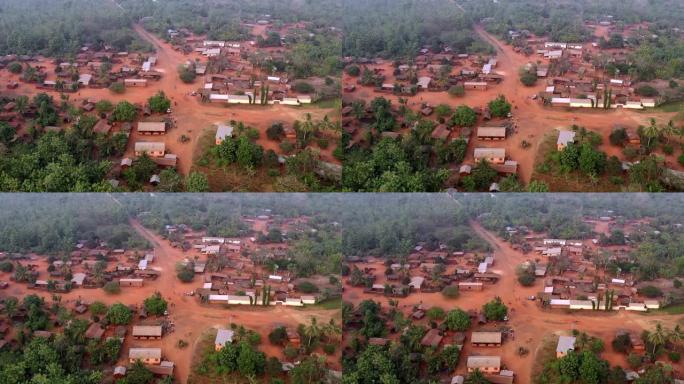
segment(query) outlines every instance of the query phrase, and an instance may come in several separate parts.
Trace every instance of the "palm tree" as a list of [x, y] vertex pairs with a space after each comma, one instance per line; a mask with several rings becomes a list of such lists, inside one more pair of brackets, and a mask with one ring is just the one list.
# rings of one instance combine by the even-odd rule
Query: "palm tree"
[[469, 375], [465, 381], [466, 384], [488, 384], [489, 382], [478, 368], [474, 372]]
[[653, 345], [653, 349], [652, 353], [655, 357], [655, 353], [658, 347], [664, 345], [668, 339], [667, 331], [663, 328], [661, 323], [657, 323], [655, 330], [648, 334], [648, 341]]
[[661, 132], [661, 128], [658, 127], [655, 119], [651, 117], [650, 121], [650, 125], [649, 126], [644, 128], [643, 133], [648, 139], [647, 146], [649, 148], [650, 148], [652, 140], [657, 137], [660, 136]]
[[312, 316], [310, 325], [307, 327], [305, 327], [305, 333], [307, 337], [307, 347], [310, 347], [313, 341], [319, 339], [321, 335], [322, 331], [321, 327], [317, 324], [317, 318]]
[[674, 135], [677, 134], [677, 130], [674, 126], [674, 124], [672, 120], [670, 120], [667, 125], [661, 128], [661, 133], [669, 142], [669, 137]]
[[334, 319], [330, 319], [329, 323], [323, 326], [322, 333], [330, 340], [338, 340], [338, 335], [339, 337], [342, 333], [342, 328], [336, 325], [334, 321]]

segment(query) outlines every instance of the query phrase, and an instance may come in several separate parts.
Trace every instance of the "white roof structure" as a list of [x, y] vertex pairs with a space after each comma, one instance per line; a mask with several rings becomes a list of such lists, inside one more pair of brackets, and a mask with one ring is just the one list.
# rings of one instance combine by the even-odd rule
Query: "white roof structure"
[[576, 132], [574, 131], [570, 131], [564, 130], [559, 132], [559, 136], [557, 141], [557, 145], [567, 146], [570, 143], [574, 142], [576, 134]]
[[412, 276], [411, 279], [410, 283], [408, 284], [409, 286], [414, 288], [415, 289], [420, 289], [425, 279], [424, 277], [420, 276]]
[[216, 134], [215, 138], [218, 140], [223, 140], [228, 137], [232, 137], [234, 128], [230, 125], [218, 125]]
[[565, 354], [574, 349], [576, 338], [571, 336], [560, 336], [558, 342], [556, 350], [557, 353], [561, 353]]
[[218, 345], [223, 346], [227, 343], [231, 343], [233, 342], [234, 332], [233, 330], [225, 329], [219, 329], [216, 336], [215, 341], [215, 345]]
[[142, 259], [139, 261], [138, 268], [138, 269], [143, 270], [145, 270], [147, 268], [147, 264], [148, 264], [146, 259]]
[[481, 368], [500, 367], [501, 363], [501, 359], [500, 356], [468, 356], [467, 363], [467, 367], [473, 369], [477, 368]]
[[148, 359], [150, 358], [155, 359], [161, 359], [161, 348], [129, 348], [129, 359]]

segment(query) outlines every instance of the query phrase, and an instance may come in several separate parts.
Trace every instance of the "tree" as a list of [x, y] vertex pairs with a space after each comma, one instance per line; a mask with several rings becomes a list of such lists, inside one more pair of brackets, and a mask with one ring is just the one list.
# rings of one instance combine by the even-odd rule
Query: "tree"
[[114, 107], [114, 105], [108, 100], [104, 99], [99, 101], [95, 104], [95, 109], [97, 113], [101, 115], [102, 114], [107, 113], [113, 111]]
[[93, 316], [100, 316], [106, 313], [108, 308], [105, 304], [99, 301], [95, 301], [89, 306], [89, 310]]
[[360, 68], [356, 65], [350, 65], [345, 68], [345, 72], [349, 75], [355, 77], [359, 76], [361, 73], [361, 72]]
[[628, 139], [628, 136], [625, 128], [621, 127], [620, 127], [613, 129], [609, 137], [609, 140], [612, 145], [619, 146], [623, 146]]
[[448, 330], [457, 331], [465, 331], [471, 327], [471, 321], [468, 313], [460, 309], [455, 309], [450, 311], [446, 315], [444, 322], [445, 325]]
[[492, 116], [494, 117], [503, 118], [507, 117], [511, 110], [511, 104], [507, 102], [505, 96], [501, 95], [495, 99], [489, 102], [488, 106]]
[[477, 120], [477, 115], [473, 109], [465, 105], [461, 105], [456, 108], [452, 117], [452, 122], [455, 126], [464, 127], [470, 127], [474, 126]]
[[290, 376], [292, 384], [317, 384], [325, 381], [327, 370], [325, 364], [325, 358], [317, 356], [308, 356], [294, 367], [290, 372]]
[[178, 67], [178, 71], [179, 77], [183, 83], [189, 84], [193, 83], [196, 77], [196, 73], [194, 67], [182, 65]]
[[520, 80], [525, 86], [530, 87], [535, 85], [538, 79], [536, 72], [528, 71], [523, 71], [520, 76]]
[[191, 282], [194, 278], [194, 265], [191, 263], [183, 264], [185, 263], [178, 263], [176, 266], [176, 270], [178, 279], [185, 283]]
[[134, 105], [126, 101], [120, 101], [116, 106], [112, 114], [113, 121], [121, 121], [130, 122], [134, 120], [137, 114], [137, 111]]
[[165, 113], [171, 106], [171, 102], [165, 95], [164, 91], [159, 91], [158, 93], [148, 99], [149, 106], [151, 111], [157, 113]]
[[167, 309], [167, 302], [164, 300], [159, 292], [156, 292], [151, 296], [144, 300], [144, 306], [147, 312], [153, 315], [160, 316], [164, 314]]
[[159, 175], [160, 177], [160, 182], [157, 189], [162, 192], [181, 192], [183, 187], [183, 181], [181, 175], [173, 168], [168, 168], [161, 171]]
[[494, 321], [502, 321], [506, 318], [508, 311], [507, 306], [502, 302], [501, 298], [497, 296], [497, 297], [483, 306], [483, 312], [487, 320]]
[[666, 332], [661, 323], [657, 322], [655, 330], [648, 333], [647, 341], [653, 346], [651, 353], [654, 357], [655, 356], [657, 348], [664, 345], [668, 341], [668, 336]]
[[433, 321], [441, 319], [445, 317], [445, 310], [440, 307], [434, 306], [436, 307], [432, 307], [426, 311], [426, 315], [429, 319]]
[[208, 192], [210, 188], [209, 185], [208, 179], [206, 175], [200, 172], [193, 172], [189, 174], [186, 180], [186, 192]]
[[133, 366], [128, 369], [125, 380], [125, 384], [151, 384], [154, 379], [154, 374], [150, 370], [146, 368], [140, 360], [137, 360], [133, 365]]
[[116, 303], [111, 306], [107, 312], [106, 317], [110, 324], [117, 325], [125, 325], [129, 324], [132, 318], [132, 313], [130, 309], [125, 305], [120, 303]]
[[528, 192], [535, 193], [544, 193], [549, 192], [549, 188], [547, 184], [545, 182], [537, 180], [532, 180], [528, 186]]
[[240, 374], [244, 376], [257, 375], [263, 373], [266, 361], [265, 354], [256, 350], [244, 341], [239, 343], [238, 350], [239, 354], [237, 360], [237, 367]]
[[284, 128], [282, 123], [278, 122], [273, 124], [268, 128], [267, 127], [266, 133], [267, 137], [271, 140], [280, 140], [284, 135]]
[[286, 328], [282, 326], [275, 328], [269, 333], [268, 337], [270, 342], [275, 345], [284, 345], [287, 343], [288, 339]]
[[22, 72], [23, 68], [21, 63], [19, 62], [11, 62], [7, 67], [10, 72], [14, 74], [19, 74]]

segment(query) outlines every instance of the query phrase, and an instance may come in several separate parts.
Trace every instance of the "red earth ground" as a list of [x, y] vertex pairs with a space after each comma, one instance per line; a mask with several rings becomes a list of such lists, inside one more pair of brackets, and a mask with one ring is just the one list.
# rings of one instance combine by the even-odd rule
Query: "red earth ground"
[[[409, 316], [414, 305], [422, 304], [426, 308], [438, 306], [446, 310], [457, 308], [465, 310], [481, 310], [483, 304], [498, 295], [509, 308], [509, 321], [503, 325], [511, 327], [514, 331], [514, 337], [506, 340], [500, 348], [473, 347], [467, 340], [455, 373], [463, 374], [466, 370], [466, 356], [472, 354], [501, 356], [503, 365], [516, 373], [516, 382], [525, 383], [531, 382], [532, 368], [536, 353], [550, 335], [568, 334], [574, 329], [585, 332], [592, 336], [602, 339], [606, 348], [601, 356], [613, 365], [619, 365], [627, 369], [626, 355], [614, 352], [610, 344], [614, 337], [617, 329], [627, 329], [638, 334], [644, 329], [653, 329], [658, 321], [671, 330], [676, 324], [684, 324], [684, 315], [646, 314], [624, 311], [610, 313], [585, 311], [568, 312], [560, 310], [544, 309], [537, 303], [526, 298], [543, 291], [543, 281], [539, 278], [532, 287], [523, 287], [517, 281], [515, 270], [516, 266], [534, 258], [511, 248], [510, 243], [504, 241], [483, 228], [479, 223], [472, 222], [471, 226], [476, 233], [491, 245], [496, 260], [491, 272], [501, 274], [501, 278], [496, 284], [486, 285], [483, 291], [461, 292], [457, 299], [447, 299], [440, 293], [413, 293], [405, 298], [392, 298], [399, 301], [399, 309]], [[380, 302], [387, 310], [390, 299], [381, 295], [363, 294], [363, 288], [345, 285], [344, 300], [357, 305], [363, 300], [370, 299]], [[518, 347], [524, 347], [531, 351], [529, 355], [522, 357], [517, 354]], [[684, 364], [678, 363], [673, 365], [678, 372], [684, 372]], [[384, 264], [377, 262], [376, 271], [384, 271]], [[484, 328], [491, 329], [493, 325], [489, 324]]]

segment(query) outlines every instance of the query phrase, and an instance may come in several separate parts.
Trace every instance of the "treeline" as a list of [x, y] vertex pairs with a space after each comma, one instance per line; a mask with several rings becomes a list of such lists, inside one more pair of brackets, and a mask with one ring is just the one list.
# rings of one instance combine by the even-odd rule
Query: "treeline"
[[0, 54], [42, 54], [48, 56], [72, 57], [83, 45], [90, 44], [96, 49], [102, 49], [106, 44], [117, 51], [149, 50], [149, 45], [141, 40], [135, 32], [130, 28], [132, 20], [114, 1], [92, 0], [73, 0], [65, 1], [43, 0], [5, 0], [0, 6]]
[[484, 22], [487, 30], [501, 37], [508, 37], [508, 30], [528, 30], [537, 35], [548, 35], [550, 40], [566, 42], [578, 42], [587, 41], [591, 36], [591, 32], [584, 26], [582, 2], [568, 2], [553, 0], [540, 1], [536, 0], [517, 0], [502, 2], [487, 2], [470, 0], [465, 2], [464, 6], [475, 20]]
[[129, 15], [136, 20], [142, 19], [146, 29], [164, 35], [168, 29], [186, 28], [196, 34], [206, 34], [209, 39], [224, 40], [246, 40], [251, 38], [249, 29], [243, 26], [241, 22], [255, 22], [261, 19], [270, 19], [265, 16], [269, 14], [276, 27], [286, 23], [305, 21], [315, 22], [315, 26], [332, 26], [338, 23], [341, 6], [339, 0], [306, 1], [302, 2], [291, 0], [285, 1], [263, 0], [245, 2], [236, 0], [222, 1], [219, 7], [214, 1], [202, 0], [189, 2], [181, 0], [167, 1], [162, 2], [151, 0], [124, 0], [119, 2]]
[[467, 226], [468, 214], [446, 194], [413, 194], [407, 195], [397, 194], [369, 195], [357, 194], [353, 196], [355, 209], [342, 215], [339, 219], [343, 226], [342, 250], [346, 256], [357, 256], [372, 255], [392, 257], [408, 255], [418, 243], [424, 243], [427, 250], [437, 250], [442, 243], [452, 250], [486, 250], [489, 246]]
[[144, 248], [149, 245], [129, 226], [127, 213], [107, 195], [89, 194], [45, 194], [38, 196], [10, 194], [3, 194], [0, 198], [3, 208], [0, 212], [0, 251], [21, 253], [32, 252], [47, 254], [62, 254], [73, 251], [78, 240], [86, 240], [94, 244], [98, 241], [103, 241], [113, 248]]
[[475, 52], [486, 51], [489, 47], [475, 37], [469, 15], [459, 8], [456, 2], [445, 0], [430, 0], [426, 1], [410, 0], [391, 1], [387, 0], [343, 0], [343, 20], [344, 24], [343, 41], [343, 56], [399, 58], [415, 57], [423, 46], [427, 46], [437, 53], [447, 46], [458, 52]]

